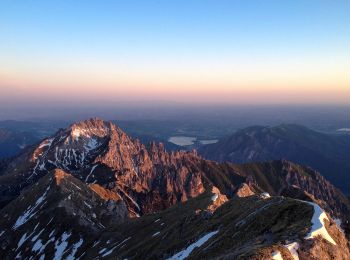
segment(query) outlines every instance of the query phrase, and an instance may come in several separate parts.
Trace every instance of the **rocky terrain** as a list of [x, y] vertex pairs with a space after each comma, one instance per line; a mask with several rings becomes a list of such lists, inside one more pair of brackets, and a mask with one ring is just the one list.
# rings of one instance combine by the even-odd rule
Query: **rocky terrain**
[[153, 142], [145, 145], [131, 138], [114, 124], [97, 119], [91, 119], [74, 124], [67, 129], [63, 129], [17, 157], [2, 164], [0, 176], [1, 210], [0, 231], [0, 255], [2, 259], [77, 259], [111, 258], [126, 259], [182, 259], [186, 258], [255, 259], [320, 259], [349, 259], [349, 220], [350, 204], [348, 198], [317, 172], [285, 160], [239, 165], [205, 160], [195, 152], [167, 152], [162, 145]]

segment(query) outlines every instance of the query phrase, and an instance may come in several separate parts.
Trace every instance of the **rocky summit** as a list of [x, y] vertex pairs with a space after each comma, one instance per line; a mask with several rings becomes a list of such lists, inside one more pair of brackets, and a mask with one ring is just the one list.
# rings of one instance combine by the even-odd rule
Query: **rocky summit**
[[349, 232], [350, 201], [316, 170], [284, 160], [258, 163], [236, 164], [205, 160], [194, 151], [167, 152], [162, 144], [152, 142], [146, 145], [130, 137], [114, 124], [96, 118], [74, 124], [26, 150], [22, 154], [3, 163], [0, 168], [0, 204], [1, 208], [0, 233], [0, 259], [197, 259], [201, 258], [220, 259], [350, 259]]

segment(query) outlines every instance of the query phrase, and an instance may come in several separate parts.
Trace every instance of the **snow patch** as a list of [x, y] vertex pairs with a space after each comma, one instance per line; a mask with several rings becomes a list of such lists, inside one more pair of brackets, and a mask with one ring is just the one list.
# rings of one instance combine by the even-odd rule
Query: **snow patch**
[[276, 251], [272, 253], [272, 259], [275, 260], [283, 260], [283, 258], [280, 252], [281, 251]]
[[169, 258], [167, 259], [170, 260], [182, 260], [189, 256], [194, 249], [198, 247], [200, 247], [205, 243], [212, 237], [218, 233], [220, 231], [216, 230], [218, 231], [214, 231], [207, 234], [202, 237], [195, 242], [190, 245], [185, 249], [176, 254]]
[[330, 235], [325, 227], [325, 223], [324, 220], [329, 220], [326, 214], [316, 203], [310, 202], [306, 202], [314, 207], [314, 213], [311, 222], [312, 222], [312, 226], [311, 230], [307, 236], [306, 235], [306, 239], [311, 239], [316, 237], [320, 235], [321, 236], [332, 244], [336, 246], [336, 243]]
[[299, 256], [297, 251], [299, 248], [299, 244], [296, 242], [291, 243], [284, 246], [290, 251], [290, 252], [294, 260], [299, 260]]
[[55, 229], [50, 232], [49, 237], [52, 237], [55, 232]]
[[18, 243], [17, 248], [21, 247], [25, 241], [30, 237], [28, 236], [27, 238], [27, 233], [23, 234]]
[[261, 197], [259, 198], [266, 199], [271, 197], [269, 193], [265, 192], [261, 193], [259, 196]]
[[97, 148], [99, 144], [97, 140], [93, 138], [90, 138], [86, 144], [85, 143], [85, 148], [88, 152]]
[[73, 247], [71, 253], [67, 256], [66, 260], [73, 260], [76, 258], [74, 257], [76, 253], [79, 248], [83, 243], [83, 239], [81, 237], [80, 239], [77, 243], [73, 244]]
[[[104, 248], [99, 251], [99, 255], [101, 255], [103, 257], [110, 255], [117, 247], [121, 246], [121, 247], [125, 246], [125, 242], [126, 242], [132, 238], [130, 237], [129, 237], [125, 239], [121, 242], [117, 244], [114, 244], [114, 245], [109, 251], [108, 248]], [[97, 243], [93, 245], [93, 247], [99, 243], [100, 241], [97, 242]]]
[[102, 257], [105, 257], [109, 255], [114, 251], [117, 246], [115, 246], [108, 251], [103, 254]]
[[20, 216], [18, 218], [13, 227], [13, 229], [17, 229], [17, 228], [25, 223], [30, 219], [37, 213], [35, 212], [34, 212], [42, 202], [43, 202], [50, 187], [49, 185], [43, 195], [38, 198], [34, 206], [29, 206], [25, 212]]
[[108, 248], [104, 248], [100, 250], [99, 253], [100, 254], [104, 253], [107, 249]]
[[161, 233], [159, 231], [155, 233], [151, 236], [153, 237], [157, 236]]
[[214, 203], [218, 198], [219, 197], [218, 194], [214, 194], [211, 198], [211, 199]]
[[39, 241], [38, 239], [34, 245], [33, 244], [32, 251], [35, 252], [39, 252], [37, 251], [41, 252], [43, 247], [43, 245], [41, 239], [39, 239]]
[[31, 239], [32, 242], [36, 241], [45, 229], [42, 229], [40, 232]]
[[81, 188], [72, 182], [70, 183], [78, 189], [81, 190]]
[[92, 209], [92, 206], [86, 202], [84, 200], [84, 204], [89, 208]]
[[86, 176], [85, 182], [87, 182], [90, 176], [94, 171], [98, 165], [94, 165], [91, 169], [90, 172], [87, 177]]
[[127, 193], [122, 190], [121, 190], [126, 197], [129, 198], [132, 203], [136, 206], [139, 211], [140, 209], [140, 207], [139, 206], [132, 197], [130, 197]]
[[55, 255], [53, 259], [56, 260], [64, 259], [63, 258], [63, 254], [68, 244], [67, 240], [70, 236], [72, 234], [65, 232], [64, 232], [59, 240], [56, 241], [55, 246]]
[[116, 247], [124, 245], [124, 243], [131, 239], [131, 237], [129, 237], [125, 239], [121, 242], [116, 245]]

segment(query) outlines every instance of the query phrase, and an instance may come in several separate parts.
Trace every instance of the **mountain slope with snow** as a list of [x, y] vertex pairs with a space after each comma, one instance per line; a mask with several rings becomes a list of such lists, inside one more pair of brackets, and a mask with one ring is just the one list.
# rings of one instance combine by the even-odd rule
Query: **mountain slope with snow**
[[[44, 140], [37, 146], [9, 162], [0, 177], [0, 188], [2, 204], [0, 226], [0, 256], [4, 259], [38, 257], [74, 259], [80, 257], [88, 259], [113, 257], [133, 259], [197, 258], [214, 257], [264, 259], [279, 251], [282, 256], [296, 254], [302, 259], [303, 255], [316, 256], [316, 247], [322, 247], [329, 257], [339, 258], [349, 256], [347, 219], [349, 210], [349, 200], [315, 171], [286, 161], [277, 161], [268, 163], [237, 165], [204, 160], [195, 152], [167, 152], [161, 144], [152, 143], [145, 145], [131, 138], [114, 124], [97, 119], [92, 119], [77, 123]], [[341, 219], [343, 232], [332, 218]]]

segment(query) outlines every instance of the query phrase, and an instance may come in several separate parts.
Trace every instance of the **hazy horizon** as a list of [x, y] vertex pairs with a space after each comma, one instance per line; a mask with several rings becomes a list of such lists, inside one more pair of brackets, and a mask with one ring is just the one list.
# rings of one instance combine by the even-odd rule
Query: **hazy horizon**
[[210, 122], [210, 124], [223, 120], [234, 121], [240, 120], [248, 125], [258, 124], [263, 125], [285, 123], [295, 123], [308, 125], [308, 121], [312, 124], [317, 121], [325, 125], [330, 121], [337, 121], [339, 128], [344, 127], [349, 127], [350, 121], [350, 105], [278, 105], [207, 105], [189, 104], [172, 102], [133, 103], [125, 102], [112, 105], [108, 104], [103, 105], [83, 105], [79, 104], [71, 105], [52, 105], [39, 104], [27, 106], [20, 105], [14, 106], [8, 106], [0, 105], [0, 121], [12, 120], [17, 121], [49, 122], [62, 121], [72, 122], [97, 117], [107, 120], [138, 121], [146, 120], [167, 121]]
[[348, 13], [350, 1], [313, 1], [104, 1], [100, 2], [86, 1], [5, 1], [0, 6], [0, 102], [3, 107], [34, 107], [39, 104], [50, 107], [71, 106], [111, 106], [117, 103], [151, 103], [155, 101], [182, 103], [188, 105], [344, 105], [350, 104], [350, 17]]

